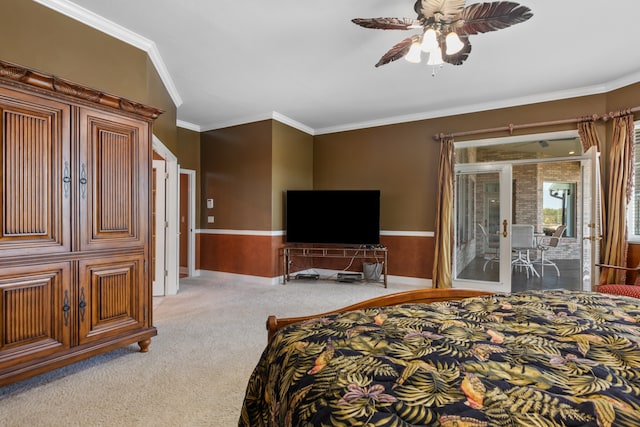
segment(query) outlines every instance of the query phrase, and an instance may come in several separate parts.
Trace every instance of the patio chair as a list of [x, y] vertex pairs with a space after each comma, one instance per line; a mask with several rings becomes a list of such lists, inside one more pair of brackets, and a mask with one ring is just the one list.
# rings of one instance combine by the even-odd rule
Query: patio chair
[[548, 238], [543, 238], [538, 242], [537, 248], [540, 252], [540, 260], [535, 262], [541, 264], [541, 277], [545, 276], [544, 275], [544, 266], [551, 266], [555, 268], [559, 278], [560, 273], [556, 263], [546, 258], [545, 257], [545, 253], [551, 249], [557, 247], [560, 241], [560, 239], [564, 233], [566, 229], [566, 225], [559, 225], [556, 229], [552, 235]]
[[483, 267], [483, 271], [486, 271], [487, 264], [494, 263], [499, 263], [499, 241], [491, 239], [485, 227], [482, 224], [478, 223], [476, 224], [479, 229], [482, 236], [483, 246], [483, 255], [485, 261]]
[[528, 279], [531, 273], [531, 277], [535, 276], [539, 277], [539, 275], [534, 268], [530, 258], [530, 250], [536, 250], [537, 248], [534, 242], [534, 225], [516, 224], [512, 224], [512, 249], [513, 255], [511, 264], [512, 266], [512, 270], [522, 271], [523, 269], [526, 273]]

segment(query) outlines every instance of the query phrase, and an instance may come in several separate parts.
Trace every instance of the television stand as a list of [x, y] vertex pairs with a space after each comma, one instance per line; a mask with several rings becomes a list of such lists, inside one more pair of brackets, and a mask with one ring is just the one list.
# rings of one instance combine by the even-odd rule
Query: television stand
[[382, 260], [383, 264], [383, 272], [382, 270], [384, 288], [387, 288], [387, 265], [388, 251], [386, 247], [351, 248], [343, 247], [325, 247], [303, 246], [287, 246], [283, 248], [283, 283], [290, 281], [291, 277], [290, 267], [292, 258], [296, 257], [317, 258], [336, 258], [367, 259], [379, 261]]

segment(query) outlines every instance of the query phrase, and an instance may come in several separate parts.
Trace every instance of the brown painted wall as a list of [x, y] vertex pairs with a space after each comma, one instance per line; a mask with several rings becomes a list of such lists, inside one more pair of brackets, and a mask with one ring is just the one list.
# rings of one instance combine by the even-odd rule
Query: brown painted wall
[[3, 42], [0, 46], [0, 56], [5, 60], [14, 62], [71, 80], [75, 82], [142, 102], [146, 101], [147, 83], [147, 57], [146, 53], [32, 1], [12, 0], [3, 0], [0, 18], [0, 32]]
[[0, 38], [4, 41], [0, 45], [0, 58], [97, 89], [162, 109], [166, 112], [154, 123], [154, 132], [168, 148], [174, 149], [177, 142], [176, 125], [176, 109], [146, 53], [138, 49], [32, 1], [14, 0], [3, 0], [0, 16]]
[[[211, 229], [252, 230], [271, 231], [272, 219], [271, 211], [272, 201], [272, 185], [271, 181], [272, 167], [272, 121], [268, 120], [240, 126], [205, 132], [201, 135], [201, 147], [202, 199], [214, 198], [214, 209], [206, 209], [206, 204], [201, 207], [201, 227]], [[210, 215], [215, 216], [215, 223], [209, 225], [206, 218]]]
[[177, 128], [178, 141], [176, 155], [181, 168], [186, 169], [195, 170], [196, 189], [195, 194], [196, 213], [195, 218], [196, 223], [195, 228], [201, 228], [201, 200], [201, 176], [202, 176], [200, 164], [201, 151], [200, 134], [201, 133], [182, 128]]
[[206, 270], [265, 277], [273, 277], [277, 275], [279, 254], [278, 248], [282, 245], [282, 238], [269, 236], [251, 236], [223, 234], [199, 234], [200, 246], [200, 264], [196, 267]]
[[176, 125], [177, 119], [177, 110], [156, 69], [151, 61], [147, 58], [147, 73], [146, 77], [147, 87], [147, 93], [146, 98], [148, 103], [157, 107], [165, 111], [154, 121], [153, 128], [153, 133], [172, 153], [178, 157], [178, 163], [183, 163], [177, 154], [178, 150], [178, 129]]
[[316, 136], [314, 146], [314, 189], [381, 189], [381, 230], [424, 231], [433, 230], [435, 211], [437, 168], [431, 163], [435, 159], [437, 164], [439, 145], [431, 139], [430, 132], [424, 121], [387, 126]]
[[[314, 150], [314, 188], [379, 188], [381, 192], [381, 229], [389, 231], [434, 231], [438, 163], [440, 146], [433, 139], [433, 135], [441, 132], [450, 133], [518, 124], [572, 118], [606, 111], [606, 97], [602, 95], [454, 116], [316, 136]], [[458, 140], [510, 136], [505, 132], [464, 138]], [[575, 129], [574, 125], [545, 128], [544, 132]], [[539, 133], [541, 129], [530, 129], [513, 134]]]
[[201, 224], [206, 224], [206, 215], [214, 215], [217, 221], [204, 227], [237, 230], [253, 230], [266, 231], [265, 235], [219, 234], [200, 233], [199, 239], [202, 250], [198, 268], [208, 270], [272, 277], [281, 275], [281, 258], [282, 236], [272, 235], [271, 231], [281, 231], [283, 226], [283, 192], [290, 188], [313, 188], [313, 137], [274, 120], [255, 123], [203, 133], [201, 148], [202, 156], [201, 169], [203, 176], [203, 198], [213, 197], [216, 203], [213, 209], [202, 208]]
[[272, 230], [284, 230], [284, 224], [284, 191], [291, 189], [313, 189], [313, 152], [314, 140], [312, 136], [277, 121], [273, 121], [272, 154]]
[[[203, 177], [202, 186], [202, 199], [212, 198], [216, 201], [213, 210], [205, 207], [200, 208], [202, 228], [244, 230], [282, 231], [283, 192], [287, 189], [313, 188], [313, 136], [276, 121], [268, 120], [249, 124], [205, 132], [201, 134], [200, 147], [200, 170]], [[180, 129], [181, 140], [187, 141], [194, 136]], [[215, 224], [206, 224], [208, 214], [215, 216]], [[195, 148], [195, 141], [191, 141], [190, 145]]]

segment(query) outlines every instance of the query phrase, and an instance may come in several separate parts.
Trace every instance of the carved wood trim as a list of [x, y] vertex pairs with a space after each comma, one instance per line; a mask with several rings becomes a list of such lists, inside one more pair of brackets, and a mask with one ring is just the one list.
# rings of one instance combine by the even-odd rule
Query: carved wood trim
[[0, 60], [0, 80], [4, 80], [22, 83], [38, 89], [54, 92], [59, 95], [63, 95], [122, 111], [135, 114], [150, 119], [155, 119], [164, 112], [159, 109], [152, 107], [100, 91], [63, 79], [59, 77], [34, 70], [12, 63]]

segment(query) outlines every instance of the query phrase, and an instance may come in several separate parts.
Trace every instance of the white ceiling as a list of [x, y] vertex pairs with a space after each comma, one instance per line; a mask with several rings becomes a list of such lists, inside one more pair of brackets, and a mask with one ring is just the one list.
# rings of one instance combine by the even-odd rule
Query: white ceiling
[[462, 66], [444, 65], [433, 78], [430, 67], [400, 60], [375, 69], [374, 64], [392, 46], [414, 32], [370, 30], [351, 23], [351, 18], [392, 17], [416, 17], [412, 0], [241, 0], [35, 0], [148, 50], [178, 105], [178, 119], [181, 126], [202, 131], [270, 118], [275, 118], [314, 134], [449, 115], [604, 92], [640, 81], [640, 55], [638, 51], [640, 3], [636, 0], [517, 0], [531, 9], [534, 15], [530, 20], [503, 30], [471, 36], [472, 53]]

